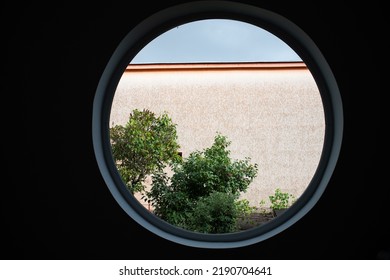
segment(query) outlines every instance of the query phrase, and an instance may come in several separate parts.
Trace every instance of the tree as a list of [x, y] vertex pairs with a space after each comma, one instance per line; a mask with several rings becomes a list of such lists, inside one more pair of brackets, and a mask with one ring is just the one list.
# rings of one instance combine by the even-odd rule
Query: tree
[[177, 137], [176, 126], [166, 112], [159, 116], [150, 111], [145, 109], [141, 111], [136, 109], [130, 113], [128, 121], [125, 126], [119, 125], [113, 126], [110, 130], [110, 137], [113, 157], [115, 161], [116, 165], [122, 179], [131, 193], [139, 192], [144, 190], [143, 183], [147, 176], [162, 170], [171, 163], [180, 161], [180, 157], [178, 151], [180, 147], [177, 141]]
[[[164, 172], [155, 173], [152, 178], [153, 180], [151, 190], [145, 194], [147, 198], [153, 205], [155, 214], [161, 218], [174, 225], [188, 229], [203, 232], [208, 229], [213, 233], [222, 231], [232, 226], [225, 224], [223, 228], [217, 228], [221, 220], [233, 222], [238, 213], [234, 207], [234, 200], [238, 199], [241, 192], [245, 192], [250, 184], [256, 176], [258, 169], [257, 164], [250, 164], [250, 157], [243, 160], [232, 160], [230, 157], [230, 151], [227, 149], [230, 144], [226, 136], [217, 133], [212, 146], [201, 151], [192, 152], [189, 156], [181, 162], [173, 165], [174, 173], [170, 179]], [[202, 213], [197, 213], [201, 210], [215, 216], [211, 216], [206, 220]], [[206, 224], [199, 228], [202, 222]], [[222, 203], [225, 199], [226, 203]]]

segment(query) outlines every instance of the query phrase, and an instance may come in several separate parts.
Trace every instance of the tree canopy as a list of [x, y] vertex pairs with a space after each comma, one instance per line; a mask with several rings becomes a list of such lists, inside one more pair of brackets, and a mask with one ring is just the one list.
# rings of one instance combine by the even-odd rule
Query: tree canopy
[[157, 117], [154, 113], [146, 109], [142, 110], [135, 109], [130, 113], [128, 121], [124, 126], [120, 125], [116, 125], [110, 128], [110, 135], [113, 158], [121, 177], [131, 193], [139, 192], [144, 190], [143, 183], [147, 176], [164, 169], [164, 167], [173, 162], [180, 161], [181, 158], [178, 153], [180, 147], [177, 141], [177, 137], [176, 126], [166, 112]]

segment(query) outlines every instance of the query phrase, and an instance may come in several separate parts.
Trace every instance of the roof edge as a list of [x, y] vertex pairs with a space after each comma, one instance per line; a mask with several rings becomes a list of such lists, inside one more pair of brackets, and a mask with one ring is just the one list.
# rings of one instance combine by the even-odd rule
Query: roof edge
[[152, 71], [190, 71], [199, 70], [203, 71], [210, 70], [280, 70], [307, 69], [306, 63], [302, 62], [225, 62], [209, 62], [205, 63], [161, 63], [139, 64], [129, 64], [126, 68], [125, 72]]

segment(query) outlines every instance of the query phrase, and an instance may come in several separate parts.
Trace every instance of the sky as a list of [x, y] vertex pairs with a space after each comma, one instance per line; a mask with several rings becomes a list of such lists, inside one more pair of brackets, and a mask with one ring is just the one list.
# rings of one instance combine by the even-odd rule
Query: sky
[[134, 64], [157, 63], [211, 62], [256, 62], [291, 61], [303, 61], [283, 40], [268, 31], [251, 24], [234, 20], [210, 19], [208, 20], [201, 20], [184, 24], [174, 28], [164, 33], [157, 37], [148, 44], [134, 57], [130, 63]]

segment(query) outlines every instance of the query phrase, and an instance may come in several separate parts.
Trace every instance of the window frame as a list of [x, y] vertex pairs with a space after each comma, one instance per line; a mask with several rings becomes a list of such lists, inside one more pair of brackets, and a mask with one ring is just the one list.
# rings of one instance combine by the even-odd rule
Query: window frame
[[[174, 242], [192, 247], [211, 248], [230, 248], [246, 246], [263, 241], [289, 228], [308, 213], [315, 205], [323, 194], [335, 168], [341, 148], [343, 129], [343, 112], [341, 96], [334, 76], [325, 58], [312, 40], [296, 25], [282, 16], [267, 10], [254, 6], [241, 3], [221, 1], [200, 1], [186, 3], [168, 8], [154, 14], [140, 23], [128, 33], [115, 50], [102, 75], [96, 90], [93, 107], [92, 124], [92, 134], [94, 150], [97, 163], [104, 180], [112, 195], [125, 212], [134, 220], [146, 229], [161, 237]], [[178, 228], [160, 219], [145, 209], [127, 189], [122, 181], [114, 163], [110, 147], [109, 130], [110, 108], [120, 79], [128, 64], [137, 53], [152, 40], [170, 29], [183, 24], [204, 19], [228, 19], [242, 21], [255, 25], [272, 33], [290, 46], [302, 59], [312, 74], [318, 86], [324, 108], [325, 127], [324, 144], [320, 160], [316, 171], [311, 181], [304, 192], [292, 206], [282, 215], [261, 226], [241, 232], [222, 234], [206, 234], [193, 232]]]

